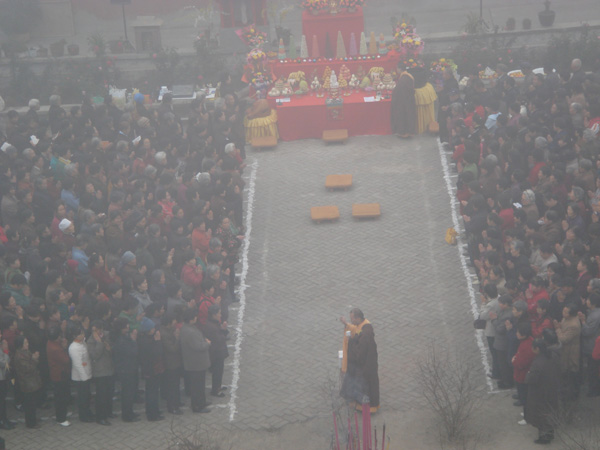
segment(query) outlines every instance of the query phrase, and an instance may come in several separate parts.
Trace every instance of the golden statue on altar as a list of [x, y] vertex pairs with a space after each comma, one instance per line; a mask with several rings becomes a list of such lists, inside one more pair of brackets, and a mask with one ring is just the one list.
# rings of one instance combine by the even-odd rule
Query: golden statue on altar
[[332, 14], [337, 14], [339, 11], [339, 0], [329, 0], [329, 12]]

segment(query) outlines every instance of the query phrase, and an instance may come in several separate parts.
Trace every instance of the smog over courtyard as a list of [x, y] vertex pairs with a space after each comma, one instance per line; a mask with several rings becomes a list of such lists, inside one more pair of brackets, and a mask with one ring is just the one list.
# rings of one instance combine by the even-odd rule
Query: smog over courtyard
[[600, 11], [596, 0], [0, 0], [0, 449], [296, 449], [301, 450], [486, 449], [596, 449], [600, 440], [600, 75]]

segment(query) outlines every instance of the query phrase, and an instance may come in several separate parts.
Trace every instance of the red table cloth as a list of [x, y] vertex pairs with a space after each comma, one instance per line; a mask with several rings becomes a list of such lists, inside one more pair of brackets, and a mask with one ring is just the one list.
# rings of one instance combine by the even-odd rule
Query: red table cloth
[[348, 52], [350, 40], [350, 34], [354, 31], [358, 50], [360, 42], [360, 36], [364, 29], [364, 19], [363, 12], [361, 7], [357, 7], [356, 11], [352, 13], [346, 12], [342, 12], [335, 14], [328, 13], [316, 15], [316, 16], [305, 10], [302, 15], [303, 33], [306, 37], [309, 54], [313, 58], [312, 51], [313, 34], [317, 36], [320, 56], [325, 56], [326, 35], [329, 33], [330, 45], [335, 57], [338, 31], [342, 32], [343, 37], [346, 48]]
[[[276, 105], [278, 117], [278, 127], [281, 140], [288, 141], [311, 138], [321, 139], [323, 131], [329, 129], [347, 129], [350, 136], [365, 135], [384, 135], [391, 134], [391, 124], [390, 120], [391, 100], [387, 98], [377, 102], [364, 102], [365, 97], [375, 96], [375, 92], [367, 93], [362, 91], [343, 98], [343, 104], [338, 111], [340, 115], [339, 119], [332, 119], [332, 109], [325, 105], [326, 97], [320, 98], [309, 94], [301, 97], [292, 97], [290, 102]], [[275, 98], [268, 101], [273, 105]]]
[[374, 59], [369, 55], [364, 57], [357, 55], [356, 59], [348, 57], [348, 60], [340, 59], [333, 59], [329, 60], [322, 58], [316, 62], [299, 60], [274, 60], [270, 61], [270, 67], [277, 78], [282, 78], [287, 79], [290, 73], [300, 71], [305, 73], [309, 86], [312, 79], [313, 72], [316, 68], [320, 81], [327, 66], [328, 66], [339, 75], [339, 71], [342, 65], [346, 65], [352, 74], [356, 74], [359, 66], [362, 66], [366, 74], [371, 67], [383, 67], [386, 73], [391, 72], [396, 69], [401, 56], [395, 51], [391, 51], [385, 55], [376, 55]]

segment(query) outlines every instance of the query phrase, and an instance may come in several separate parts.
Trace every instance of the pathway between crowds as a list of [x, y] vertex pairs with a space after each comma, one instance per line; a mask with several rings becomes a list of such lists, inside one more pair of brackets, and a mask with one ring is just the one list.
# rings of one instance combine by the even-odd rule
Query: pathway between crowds
[[[452, 224], [450, 200], [436, 140], [428, 136], [405, 142], [393, 136], [352, 138], [343, 146], [326, 146], [315, 140], [282, 143], [272, 152], [249, 152], [246, 175], [250, 241], [246, 244], [247, 266], [238, 268], [244, 279], [242, 300], [230, 313], [232, 333], [224, 383], [233, 386], [234, 395], [214, 402], [212, 414], [193, 415], [187, 406], [183, 414], [158, 423], [142, 422], [126, 424], [115, 418], [111, 427], [80, 423], [72, 416], [73, 426], [64, 429], [47, 418], [40, 430], [26, 430], [21, 422], [15, 430], [1, 433], [10, 449], [167, 449], [172, 438], [171, 425], [182, 435], [189, 435], [200, 422], [218, 433], [223, 442], [231, 442], [234, 449], [278, 449], [328, 450], [332, 431], [331, 416], [323, 390], [328, 378], [336, 378], [342, 330], [338, 317], [359, 306], [374, 325], [378, 345], [382, 408], [372, 421], [380, 426], [386, 421], [393, 449], [439, 448], [431, 416], [424, 406], [416, 376], [417, 361], [426, 353], [432, 339], [473, 359], [481, 385], [486, 386], [485, 371], [472, 327], [471, 301], [457, 249], [444, 243], [445, 229]], [[518, 411], [512, 407], [509, 393], [488, 395], [478, 419], [492, 436], [490, 446], [481, 445], [477, 448], [528, 448], [535, 431], [529, 427], [517, 427]], [[338, 205], [341, 215], [339, 222], [316, 225], [309, 220], [310, 206]], [[383, 216], [378, 220], [354, 221], [351, 217], [352, 203], [380, 202]], [[355, 183], [349, 191], [327, 192], [324, 186], [326, 174], [351, 173]], [[23, 419], [10, 405], [9, 415]], [[140, 413], [144, 405], [136, 405]]]

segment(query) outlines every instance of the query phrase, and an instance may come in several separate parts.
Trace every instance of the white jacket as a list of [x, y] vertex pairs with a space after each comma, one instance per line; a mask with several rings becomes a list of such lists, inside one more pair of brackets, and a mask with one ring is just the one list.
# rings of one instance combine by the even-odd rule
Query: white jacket
[[68, 352], [72, 362], [72, 373], [71, 377], [73, 381], [86, 381], [92, 378], [92, 373], [91, 360], [85, 343], [80, 343], [73, 341], [69, 347]]
[[479, 318], [485, 320], [486, 320], [485, 337], [495, 337], [495, 330], [492, 324], [492, 322], [488, 314], [493, 311], [497, 314], [499, 313], [499, 308], [498, 297], [489, 301], [485, 304], [481, 305]]

